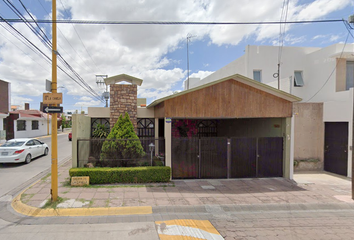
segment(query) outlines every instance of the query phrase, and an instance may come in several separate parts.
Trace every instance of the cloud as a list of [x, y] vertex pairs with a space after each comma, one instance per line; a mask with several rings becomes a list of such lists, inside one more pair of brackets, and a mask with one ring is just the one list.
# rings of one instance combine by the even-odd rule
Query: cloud
[[[174, 87], [179, 86], [186, 76], [186, 71], [180, 67], [180, 59], [171, 59], [165, 55], [175, 51], [185, 44], [187, 33], [194, 35], [193, 42], [204, 42], [210, 45], [224, 46], [237, 45], [243, 40], [254, 39], [259, 42], [273, 40], [279, 36], [279, 25], [273, 25], [124, 25], [110, 25], [58, 24], [58, 51], [90, 86], [100, 94], [104, 91], [97, 86], [95, 74], [105, 74], [112, 76], [124, 73], [141, 78], [145, 81], [138, 91], [140, 97], [149, 97], [153, 99], [170, 94], [174, 91]], [[158, 0], [140, 1], [108, 0], [104, 1], [88, 0], [61, 0], [63, 4], [57, 4], [59, 18], [66, 18], [92, 20], [161, 21], [197, 21], [232, 22], [279, 21], [283, 0], [240, 0], [236, 2], [232, 0], [194, 0], [164, 1]], [[40, 96], [44, 91], [44, 86], [45, 79], [51, 79], [51, 64], [40, 55], [29, 49], [20, 41], [4, 29], [0, 27], [0, 78], [11, 82], [13, 95], [22, 96]], [[303, 1], [289, 1], [288, 20], [302, 20], [321, 19], [334, 12], [347, 7], [351, 4], [350, 0], [317, 0], [303, 4]], [[96, 100], [74, 81], [68, 75], [58, 70], [58, 84], [65, 87], [66, 94], [82, 97], [88, 96], [92, 99], [87, 101], [81, 100], [76, 105], [86, 105], [101, 104]], [[12, 25], [51, 58], [51, 50], [44, 47], [40, 40], [22, 23], [16, 23]], [[303, 42], [306, 37], [296, 36], [287, 33], [286, 43], [293, 44]], [[41, 25], [50, 39], [51, 32], [50, 25]], [[207, 72], [200, 71], [196, 75], [203, 77]], [[70, 72], [59, 60], [59, 66]], [[286, 27], [287, 32], [291, 31], [292, 25]], [[42, 20], [43, 16], [33, 16]]]

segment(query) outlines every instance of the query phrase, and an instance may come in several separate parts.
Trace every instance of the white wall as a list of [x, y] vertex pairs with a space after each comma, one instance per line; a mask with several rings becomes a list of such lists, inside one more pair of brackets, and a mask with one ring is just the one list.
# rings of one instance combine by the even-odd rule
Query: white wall
[[[38, 125], [38, 130], [32, 130], [32, 120], [24, 119], [20, 119], [19, 117], [19, 119], [14, 121], [14, 134], [15, 138], [29, 138], [47, 135], [47, 120], [43, 118], [38, 120], [39, 124]], [[17, 131], [17, 121], [20, 120], [25, 120], [26, 122], [26, 130], [24, 131]], [[49, 122], [49, 134], [51, 134], [51, 119]]]

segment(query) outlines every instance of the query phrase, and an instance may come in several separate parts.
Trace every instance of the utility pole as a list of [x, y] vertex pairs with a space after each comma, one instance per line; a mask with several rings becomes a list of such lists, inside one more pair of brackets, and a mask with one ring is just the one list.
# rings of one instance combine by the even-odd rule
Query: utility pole
[[[51, 143], [52, 147], [51, 162], [51, 201], [57, 201], [58, 195], [58, 164], [57, 141], [57, 113], [53, 113], [52, 118], [52, 128]], [[57, 30], [56, 19], [57, 15], [56, 10], [56, 0], [52, 0], [52, 21], [53, 19], [52, 28], [52, 93], [57, 93]], [[57, 104], [52, 105], [57, 107]]]
[[[96, 75], [96, 83], [98, 86], [102, 84], [103, 85], [105, 85], [106, 89], [104, 93], [103, 92], [102, 96], [105, 100], [106, 102], [106, 106], [104, 107], [108, 107], [108, 100], [109, 98], [108, 87], [105, 83], [104, 79], [108, 77], [108, 75]], [[99, 80], [100, 77], [101, 79], [102, 77], [103, 81]]]

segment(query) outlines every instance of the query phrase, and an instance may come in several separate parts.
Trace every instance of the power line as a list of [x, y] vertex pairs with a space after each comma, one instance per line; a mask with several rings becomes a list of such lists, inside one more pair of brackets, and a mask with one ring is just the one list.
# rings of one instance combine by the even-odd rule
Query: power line
[[[62, 37], [64, 38], [71, 48], [82, 61], [86, 66], [89, 70], [90, 68], [91, 67], [87, 65], [85, 61], [79, 54], [71, 44], [66, 37], [62, 32], [58, 26], [57, 28]], [[84, 67], [73, 58], [65, 49], [66, 48], [61, 47], [61, 46], [58, 42], [58, 46], [74, 61], [82, 68], [85, 69], [85, 67]], [[45, 8], [41, 2], [40, 0], [37, 0], [40, 4], [44, 11], [50, 16], [49, 12]]]
[[[34, 22], [52, 24], [50, 23], [65, 24], [77, 24], [100, 25], [270, 25], [277, 24], [275, 25], [282, 24], [295, 24], [318, 23], [328, 23], [343, 22], [347, 20], [341, 19], [317, 20], [290, 21], [284, 22], [276, 21], [254, 22], [195, 22], [189, 22], [181, 21], [177, 22], [171, 21], [109, 21], [87, 20], [75, 20], [69, 19], [49, 20], [42, 19], [36, 20], [32, 20], [26, 19], [30, 23]], [[20, 19], [4, 19], [8, 22], [25, 22], [24, 20]]]
[[[49, 39], [43, 31], [39, 32], [33, 25], [28, 22], [22, 14], [11, 2], [3, 0], [8, 7], [19, 17], [24, 20], [26, 24], [30, 29], [42, 42], [51, 52], [52, 49], [52, 45]], [[56, 66], [61, 70], [84, 89], [97, 99], [103, 101], [98, 93], [95, 92], [84, 80], [70, 65], [58, 52], [58, 55], [60, 62], [70, 70], [78, 79], [81, 83], [81, 84], [73, 78], [63, 69], [60, 66]], [[28, 39], [22, 34], [18, 34], [23, 38], [29, 43], [36, 48], [37, 51], [40, 51], [43, 56], [45, 56], [51, 63], [51, 59], [45, 54], [36, 46]], [[31, 16], [31, 15], [23, 3], [20, 1], [22, 6], [29, 15]], [[15, 32], [17, 34], [19, 33], [12, 25], [7, 22], [6, 22]], [[35, 20], [31, 17], [33, 22]], [[35, 24], [40, 28], [37, 23]], [[0, 19], [3, 20], [2, 16]]]
[[[96, 68], [97, 71], [98, 69], [97, 64], [96, 64], [91, 55], [87, 49], [81, 38], [74, 25], [72, 23], [72, 26], [79, 39], [84, 47], [85, 50], [90, 58], [94, 64]], [[69, 15], [67, 11], [66, 12], [66, 8], [61, 0], [60, 1], [60, 2], [65, 12]], [[101, 72], [103, 72], [102, 70]]]
[[[2, 21], [5, 19], [0, 16], [0, 21], [1, 21], [5, 22], [10, 29], [8, 28], [3, 27], [17, 38], [18, 39], [20, 38], [18, 37], [19, 35], [26, 43], [24, 44], [32, 50], [32, 51], [36, 51], [40, 53], [47, 61], [47, 62], [51, 63], [52, 62], [50, 57], [49, 57], [40, 49], [32, 42], [15, 28], [9, 23], [5, 21]], [[57, 67], [70, 78], [74, 81], [85, 90], [98, 100], [103, 101], [99, 95], [93, 90], [92, 89], [86, 82], [82, 83], [79, 82], [67, 73], [62, 67], [58, 66]], [[13, 34], [17, 34], [18, 36], [16, 36]]]

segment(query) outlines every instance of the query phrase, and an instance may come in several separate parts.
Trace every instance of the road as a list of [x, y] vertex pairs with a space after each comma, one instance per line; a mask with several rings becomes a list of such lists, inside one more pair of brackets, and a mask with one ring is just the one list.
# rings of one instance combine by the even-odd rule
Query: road
[[[32, 160], [30, 164], [21, 163], [17, 164], [0, 164], [0, 198], [2, 197], [12, 190], [20, 186], [36, 176], [41, 173], [45, 171], [51, 167], [51, 136], [45, 136], [43, 137], [36, 138], [44, 142], [48, 145], [50, 150], [48, 155], [37, 158]], [[71, 157], [72, 149], [72, 142], [68, 141], [67, 133], [62, 133], [58, 132], [58, 164], [64, 159]]]

